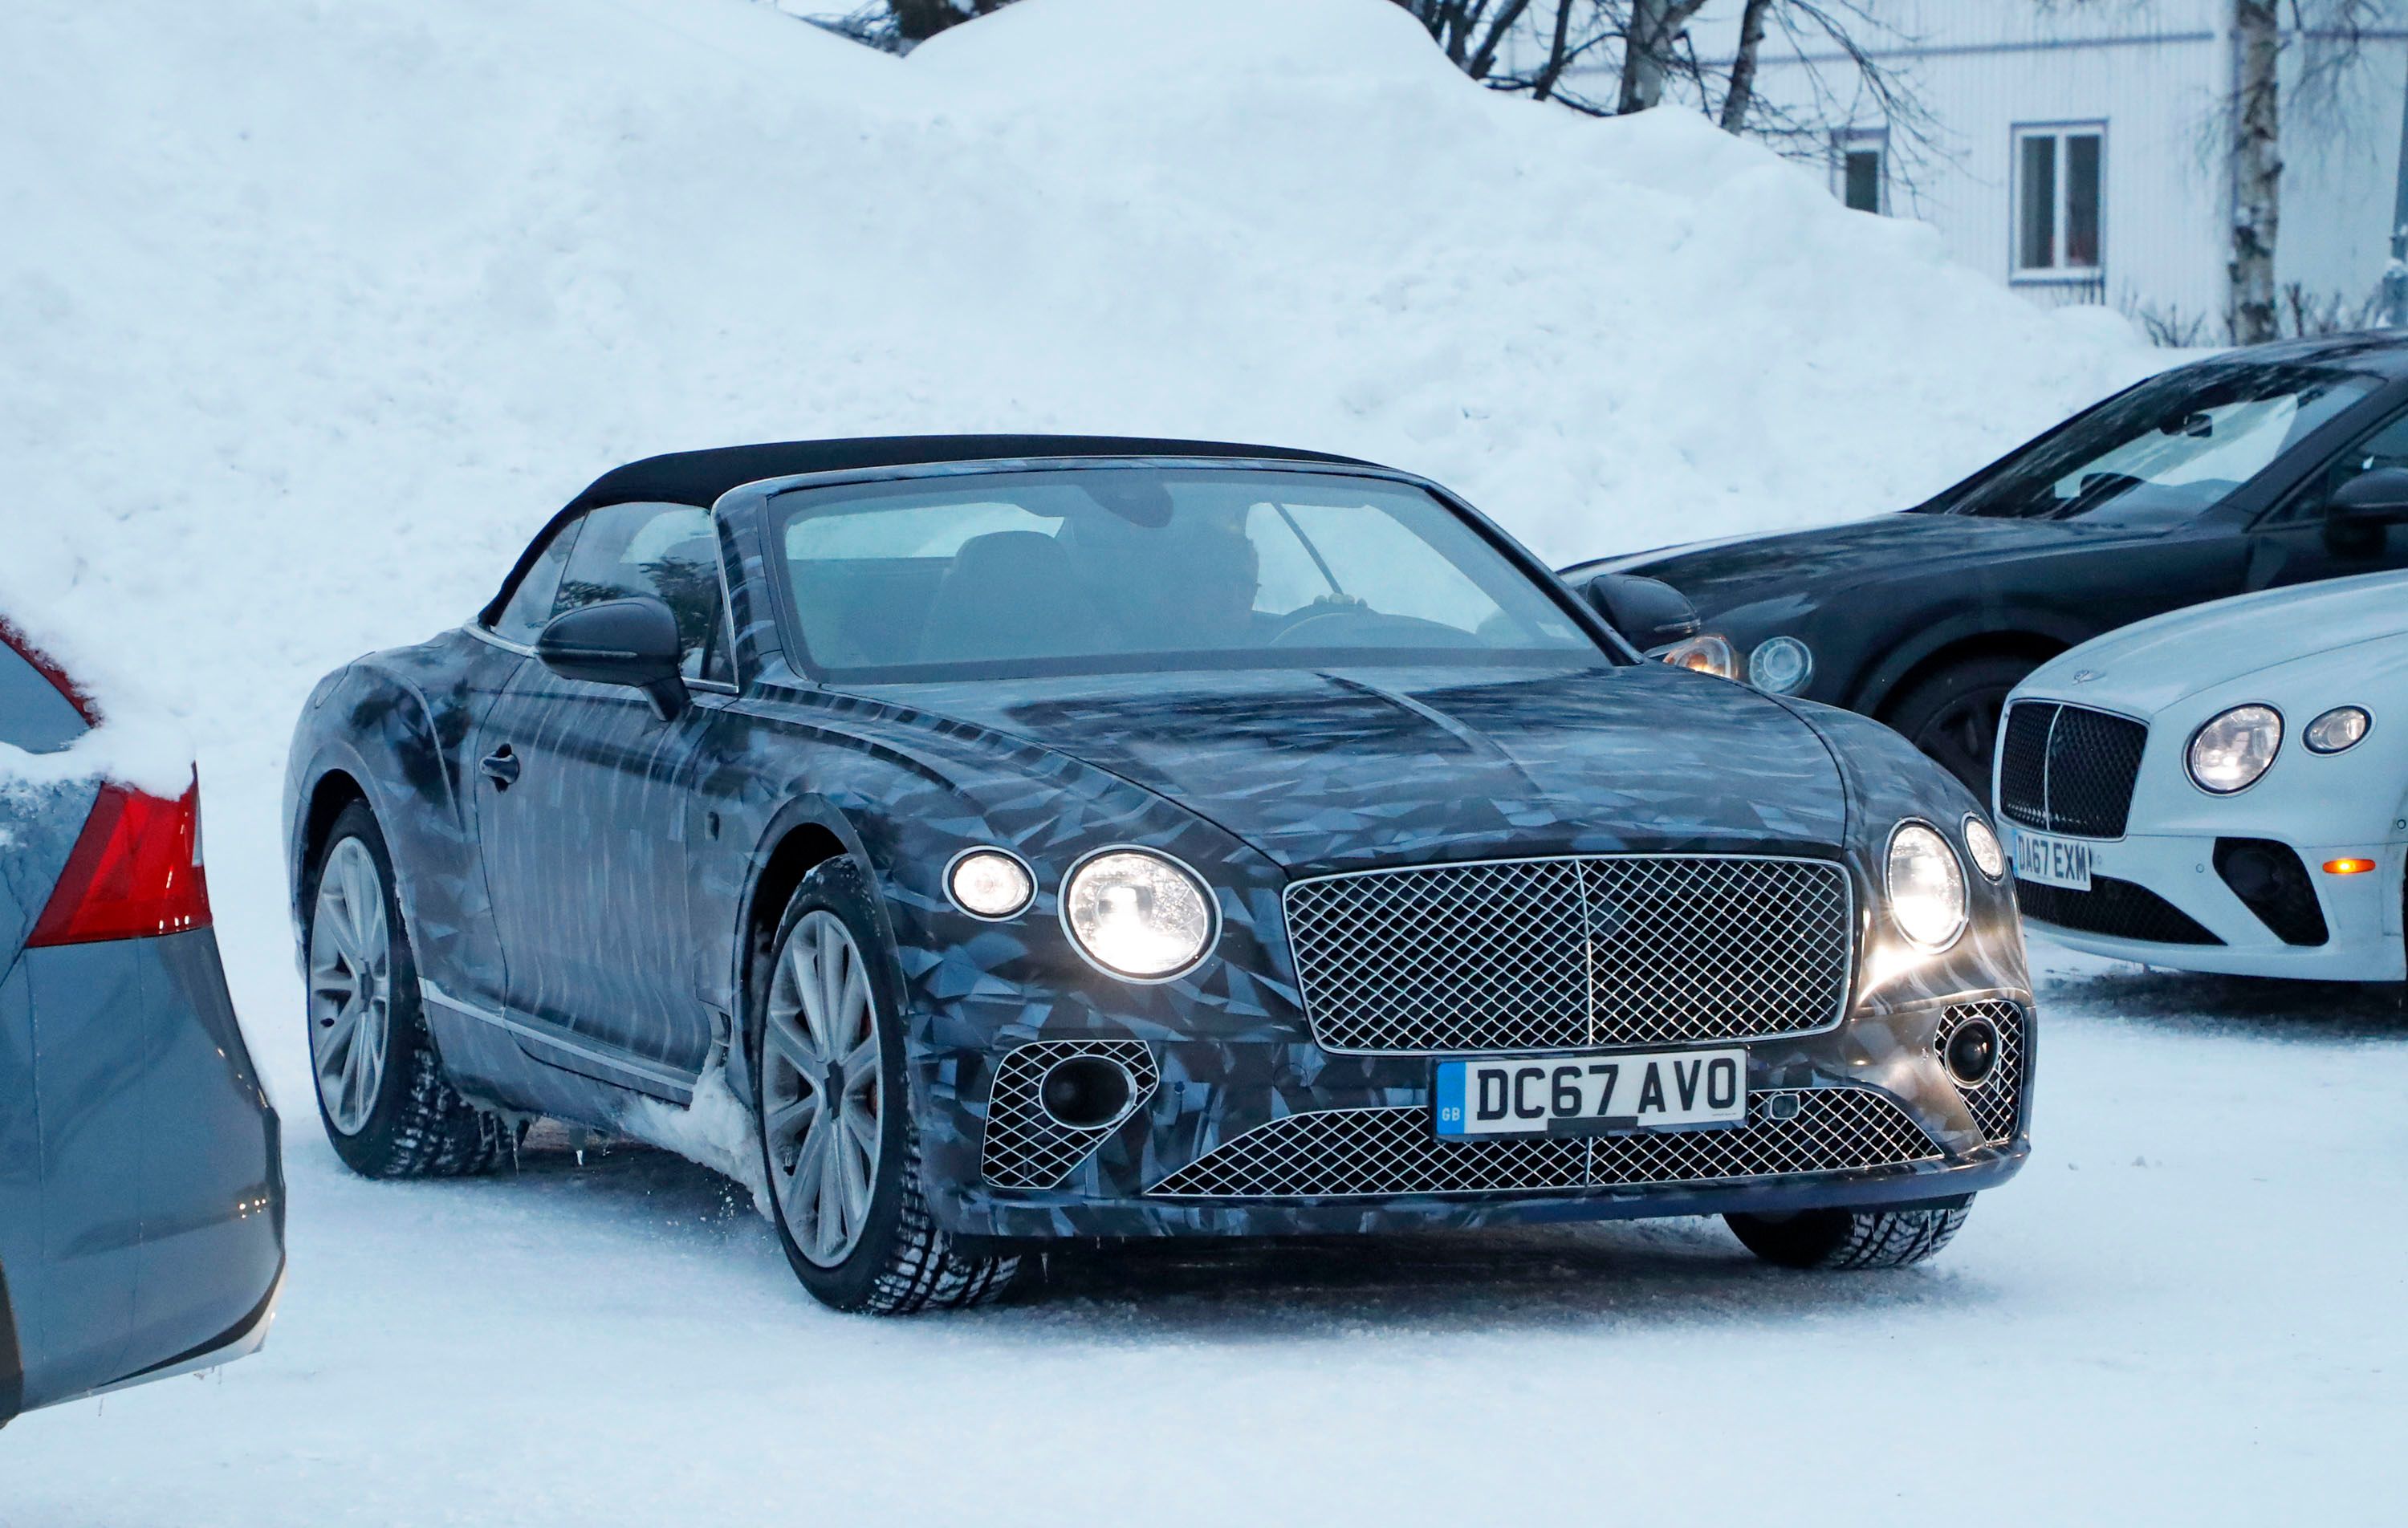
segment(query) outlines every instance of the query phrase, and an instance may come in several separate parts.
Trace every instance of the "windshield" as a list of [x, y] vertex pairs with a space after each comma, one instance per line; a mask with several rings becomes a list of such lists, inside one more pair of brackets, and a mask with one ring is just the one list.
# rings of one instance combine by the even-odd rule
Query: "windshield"
[[2368, 395], [2376, 384], [2364, 377], [2275, 364], [2248, 363], [2186, 369], [2153, 379], [2100, 405], [2069, 427], [2006, 458], [1957, 493], [1928, 507], [1944, 512], [1999, 518], [2074, 520], [2122, 526], [2183, 523], [2222, 502], [2299, 441]]
[[1430, 662], [1596, 665], [1613, 662], [1555, 599], [1444, 504], [1412, 486], [1339, 473], [1136, 466], [969, 475], [795, 491], [777, 497], [774, 525], [810, 664], [833, 678], [864, 681], [1125, 671], [1170, 667], [1303, 667]]

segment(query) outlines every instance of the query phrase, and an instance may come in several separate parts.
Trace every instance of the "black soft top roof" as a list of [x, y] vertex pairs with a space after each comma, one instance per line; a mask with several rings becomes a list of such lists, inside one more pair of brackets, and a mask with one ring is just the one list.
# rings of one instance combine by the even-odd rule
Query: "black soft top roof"
[[566, 507], [564, 516], [609, 504], [638, 502], [680, 503], [708, 507], [732, 488], [761, 479], [803, 474], [999, 459], [1070, 457], [1157, 456], [1254, 458], [1363, 466], [1373, 464], [1330, 454], [1246, 444], [1155, 438], [1054, 435], [969, 435], [861, 437], [746, 445], [653, 456], [617, 467], [597, 478]]

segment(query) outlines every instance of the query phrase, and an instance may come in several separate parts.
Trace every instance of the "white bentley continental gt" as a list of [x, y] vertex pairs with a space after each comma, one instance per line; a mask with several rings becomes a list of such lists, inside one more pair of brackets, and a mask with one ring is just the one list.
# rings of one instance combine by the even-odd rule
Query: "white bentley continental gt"
[[2058, 942], [2098, 954], [2195, 971], [2326, 979], [2391, 981], [2403, 979], [2403, 861], [2408, 861], [2408, 575], [2380, 574], [2212, 602], [2119, 629], [2071, 650], [2035, 671], [2010, 695], [1992, 784], [2025, 919]]

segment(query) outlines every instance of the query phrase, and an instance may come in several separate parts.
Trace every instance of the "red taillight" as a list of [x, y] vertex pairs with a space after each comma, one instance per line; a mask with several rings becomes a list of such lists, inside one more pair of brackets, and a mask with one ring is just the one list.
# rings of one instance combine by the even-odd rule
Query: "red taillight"
[[209, 925], [210, 916], [201, 851], [196, 781], [177, 800], [167, 800], [113, 783], [104, 784], [40, 919], [26, 942], [30, 946], [51, 946], [161, 935]]

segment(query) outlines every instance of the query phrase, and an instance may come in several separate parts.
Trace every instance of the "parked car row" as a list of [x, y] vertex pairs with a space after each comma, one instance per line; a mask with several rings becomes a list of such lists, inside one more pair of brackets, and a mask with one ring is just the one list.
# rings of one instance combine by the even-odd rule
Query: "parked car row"
[[[370, 1178], [478, 1174], [508, 1162], [535, 1117], [630, 1133], [724, 1086], [752, 1113], [776, 1234], [799, 1281], [835, 1308], [892, 1313], [989, 1301], [1060, 1238], [1257, 1235], [1717, 1213], [1765, 1260], [1798, 1268], [1891, 1267], [1928, 1258], [2027, 1158], [2037, 1021], [2021, 921], [2081, 949], [2187, 969], [2400, 980], [2408, 819], [2408, 345], [2365, 338], [2259, 350], [2182, 368], [2113, 397], [1914, 511], [1858, 524], [1581, 564], [1559, 578], [1445, 488], [1370, 462], [1217, 442], [1024, 436], [821, 440], [657, 456], [605, 474], [550, 520], [481, 611], [452, 631], [338, 667], [308, 698], [289, 756], [285, 846], [318, 1114], [339, 1159]], [[195, 807], [99, 779], [0, 799], [0, 1089], [37, 1107], [0, 1114], [0, 1416], [255, 1347], [282, 1278], [277, 1129], [223, 994], [202, 878]], [[0, 653], [0, 736], [26, 758], [74, 747], [97, 718], [89, 697], [16, 637]]]
[[2112, 629], [2201, 602], [2408, 565], [2408, 346], [2393, 336], [2362, 336], [2262, 347], [2227, 354], [2156, 376], [2088, 409], [1914, 508], [1831, 527], [1736, 538], [1608, 559], [1565, 569], [1575, 583], [1607, 571], [1649, 575], [1676, 588], [1737, 650], [1747, 678], [1761, 689], [1843, 706], [1888, 722], [1985, 796], [2006, 696], [2041, 664]]
[[2354, 980], [2401, 980], [2408, 802], [2408, 748], [2396, 722], [2408, 694], [2408, 344], [2396, 336], [2360, 336], [2252, 349], [2172, 370], [2107, 400], [1914, 509], [1851, 524], [1624, 557], [1565, 570], [1574, 581], [1644, 574], [1672, 586], [1731, 648], [1730, 666], [1762, 690], [1824, 699], [1884, 718], [1997, 806], [2013, 845], [2022, 916], [2074, 948], [2184, 970]]

